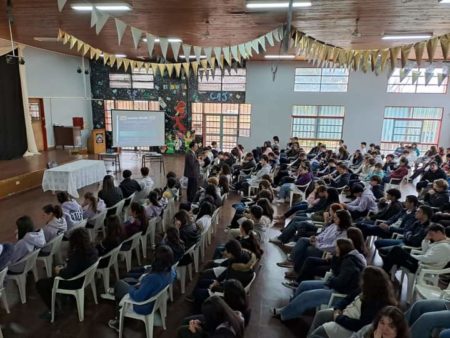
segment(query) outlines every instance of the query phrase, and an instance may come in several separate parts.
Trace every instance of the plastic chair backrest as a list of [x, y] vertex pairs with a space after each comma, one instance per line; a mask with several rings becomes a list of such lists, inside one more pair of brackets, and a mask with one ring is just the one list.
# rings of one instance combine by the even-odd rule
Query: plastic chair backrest
[[[4, 269], [0, 271], [0, 291], [4, 286], [4, 282], [8, 269], [8, 267], [5, 267]], [[178, 266], [178, 263], [177, 264]]]
[[121, 247], [126, 243], [131, 243], [131, 245], [129, 249], [123, 251], [129, 251], [135, 248], [136, 248], [137, 245], [139, 245], [140, 238], [142, 234], [142, 232], [138, 232], [136, 233], [130, 237], [123, 241], [120, 247]]
[[87, 224], [88, 220], [89, 219], [84, 219], [78, 223], [74, 224], [74, 225], [70, 231], [72, 231], [77, 228], [85, 228]]
[[107, 269], [108, 269], [117, 261], [119, 252], [121, 247], [121, 245], [118, 246], [110, 251], [106, 254], [100, 257], [99, 258], [99, 262], [104, 259], [109, 258], [108, 266], [104, 268]]
[[50, 252], [49, 256], [55, 255], [54, 254], [58, 251], [59, 251], [64, 234], [63, 233], [58, 235], [47, 243], [46, 246], [41, 249], [43, 251], [49, 251], [47, 250], [43, 250], [45, 249], [49, 247], [50, 247]]
[[251, 287], [256, 278], [256, 272], [253, 272], [253, 276], [251, 280], [244, 288], [247, 294], [248, 293], [249, 293]]
[[126, 303], [130, 305], [139, 305], [137, 306], [145, 305], [151, 303], [155, 303], [155, 304], [152, 311], [149, 315], [154, 314], [154, 312], [158, 309], [159, 305], [158, 303], [159, 299], [163, 297], [167, 292], [171, 284], [168, 284], [167, 286], [162, 289], [159, 293], [152, 297], [147, 300], [140, 302], [133, 301], [129, 296], [129, 294], [122, 298], [120, 305], [124, 306]]
[[84, 278], [82, 286], [80, 289], [84, 289], [93, 279], [95, 277], [95, 273], [98, 265], [99, 264], [99, 260], [96, 261], [96, 262], [79, 274], [69, 279], [65, 279], [60, 277], [56, 277], [55, 280], [62, 281], [70, 281], [77, 280], [83, 278]]
[[110, 207], [106, 209], [107, 211], [114, 210], [115, 210], [114, 215], [120, 216], [122, 212], [125, 201], [125, 199], [123, 199], [117, 203], [113, 206]]
[[156, 229], [157, 223], [161, 220], [159, 216], [158, 217], [154, 217], [152, 218], [148, 221], [148, 225], [146, 230], [145, 233], [142, 233], [142, 237], [143, 235], [144, 237], [150, 234], [151, 233], [151, 229], [154, 228]]
[[105, 219], [107, 214], [107, 209], [103, 210], [99, 213], [90, 219], [90, 222], [93, 223], [95, 229], [101, 228], [104, 224]]
[[9, 267], [19, 266], [24, 264], [24, 268], [22, 273], [27, 273], [32, 270], [36, 262], [40, 249], [37, 249], [24, 257], [19, 261], [15, 263], [10, 265]]
[[221, 211], [222, 207], [220, 207], [216, 209], [213, 214], [211, 220], [211, 225], [216, 225], [214, 224], [218, 223], [218, 219], [220, 211]]

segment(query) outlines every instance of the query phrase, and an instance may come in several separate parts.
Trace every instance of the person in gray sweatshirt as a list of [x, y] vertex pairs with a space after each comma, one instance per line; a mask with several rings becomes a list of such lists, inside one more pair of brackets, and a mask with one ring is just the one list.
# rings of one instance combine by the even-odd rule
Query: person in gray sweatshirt
[[83, 220], [83, 209], [78, 202], [70, 198], [69, 194], [66, 192], [57, 192], [57, 199], [61, 206], [67, 225], [67, 231], [73, 230], [71, 229]]
[[29, 216], [23, 216], [16, 220], [17, 232], [17, 236], [18, 240], [15, 244], [13, 253], [10, 262], [8, 273], [22, 273], [25, 264], [15, 265], [13, 264], [17, 262], [27, 255], [37, 249], [45, 247], [46, 242], [44, 232], [42, 229], [36, 230], [32, 221]]
[[43, 206], [42, 210], [43, 212], [42, 217], [45, 223], [42, 229], [43, 229], [46, 241], [49, 242], [58, 235], [67, 231], [67, 224], [65, 219], [63, 216], [63, 212], [60, 206], [56, 205], [50, 205]]
[[353, 201], [345, 204], [346, 209], [351, 213], [353, 219], [356, 220], [362, 217], [364, 217], [370, 212], [376, 213], [378, 210], [377, 202], [371, 190], [368, 188], [365, 189], [360, 183], [355, 183], [351, 188], [352, 195], [356, 197]]

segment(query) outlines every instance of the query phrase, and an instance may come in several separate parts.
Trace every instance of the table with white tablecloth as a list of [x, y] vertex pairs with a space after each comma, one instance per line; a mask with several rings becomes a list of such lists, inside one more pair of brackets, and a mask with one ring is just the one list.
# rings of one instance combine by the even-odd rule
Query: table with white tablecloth
[[79, 198], [78, 189], [99, 182], [101, 182], [106, 174], [106, 170], [104, 161], [96, 160], [80, 160], [69, 163], [45, 170], [42, 183], [42, 187], [44, 191], [67, 191], [72, 197]]

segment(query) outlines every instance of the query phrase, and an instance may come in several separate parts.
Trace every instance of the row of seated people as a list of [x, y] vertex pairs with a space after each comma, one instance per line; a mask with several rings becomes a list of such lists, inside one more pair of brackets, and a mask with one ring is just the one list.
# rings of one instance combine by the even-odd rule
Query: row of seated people
[[[306, 193], [307, 199], [296, 204], [281, 216], [275, 217], [275, 221], [284, 225], [286, 220], [295, 215], [282, 230], [281, 234], [270, 241], [282, 245], [294, 242], [291, 253], [286, 261], [278, 265], [294, 269], [285, 276], [291, 280], [282, 284], [295, 290], [294, 296], [286, 307], [273, 309], [274, 316], [284, 321], [298, 318], [306, 311], [328, 303], [334, 292], [348, 295], [343, 301], [335, 305], [334, 309], [317, 312], [309, 333], [309, 337], [409, 337], [430, 337], [434, 328], [449, 328], [448, 302], [444, 300], [420, 300], [414, 303], [406, 314], [399, 310], [399, 303], [392, 291], [399, 287], [389, 279], [393, 268], [405, 267], [414, 274], [422, 265], [436, 269], [443, 269], [450, 262], [450, 242], [442, 225], [447, 225], [450, 214], [447, 177], [432, 149], [420, 159], [420, 165], [413, 158], [415, 171], [411, 179], [420, 178], [416, 187], [420, 196], [408, 195], [403, 205], [400, 190], [395, 188], [388, 189], [384, 195], [383, 183], [387, 183], [401, 171], [400, 179], [407, 177], [409, 171], [407, 153], [415, 149], [409, 147], [386, 158], [386, 163], [395, 157], [395, 164], [371, 162], [373, 168], [358, 176], [346, 175], [350, 179], [343, 186], [349, 187], [340, 194], [333, 182], [352, 168], [353, 173], [361, 173], [350, 163], [337, 162], [335, 157], [326, 160], [326, 167], [311, 168], [315, 156], [280, 157], [281, 165], [263, 175], [249, 177], [255, 181], [251, 182], [244, 175], [245, 182], [258, 187], [263, 200], [272, 201], [275, 190], [283, 201], [293, 184], [313, 182], [315, 187]], [[380, 237], [374, 244], [380, 250], [383, 261], [382, 268], [366, 265], [370, 254], [365, 241], [368, 236]], [[298, 166], [298, 176], [289, 178], [292, 182], [281, 181], [274, 183], [277, 170], [285, 163], [291, 168], [294, 161]], [[236, 213], [248, 203], [255, 204], [261, 199], [258, 195], [235, 205]], [[332, 171], [335, 166], [336, 176], [321, 175], [320, 169]], [[261, 155], [260, 164], [264, 167], [269, 162]], [[293, 139], [292, 148], [285, 150], [286, 155], [293, 148], [299, 148]], [[368, 154], [374, 161], [378, 155], [376, 151]], [[331, 269], [324, 280], [313, 280], [317, 276], [324, 276]], [[411, 253], [409, 247], [415, 247], [421, 251]], [[391, 238], [394, 233], [400, 234], [399, 238]], [[441, 336], [446, 338], [449, 333], [444, 331]], [[278, 185], [278, 189], [272, 189], [272, 185]], [[267, 216], [274, 217], [270, 211]], [[311, 158], [309, 164], [305, 158]]]

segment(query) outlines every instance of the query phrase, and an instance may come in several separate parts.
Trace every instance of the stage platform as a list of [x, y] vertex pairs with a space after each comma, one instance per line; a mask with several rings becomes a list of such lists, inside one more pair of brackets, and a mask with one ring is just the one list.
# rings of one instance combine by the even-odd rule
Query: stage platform
[[[57, 150], [50, 150], [34, 156], [20, 158], [20, 159], [4, 161], [0, 161], [0, 200], [18, 193], [30, 190], [41, 186], [43, 174], [47, 166], [47, 162], [54, 161], [60, 164], [62, 164], [89, 157], [86, 155], [73, 155], [67, 150]], [[93, 159], [96, 156], [91, 155]]]

